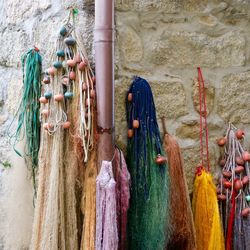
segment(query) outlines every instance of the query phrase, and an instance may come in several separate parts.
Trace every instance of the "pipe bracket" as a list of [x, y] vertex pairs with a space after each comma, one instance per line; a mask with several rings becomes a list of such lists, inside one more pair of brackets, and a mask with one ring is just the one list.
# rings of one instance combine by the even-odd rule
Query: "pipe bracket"
[[115, 131], [115, 127], [109, 128], [103, 128], [99, 126], [97, 126], [97, 133], [100, 134], [106, 133], [111, 134]]

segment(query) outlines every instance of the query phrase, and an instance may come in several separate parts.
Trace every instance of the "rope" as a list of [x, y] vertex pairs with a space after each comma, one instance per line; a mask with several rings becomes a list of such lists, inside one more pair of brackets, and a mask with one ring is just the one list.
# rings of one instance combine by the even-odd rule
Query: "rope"
[[199, 67], [197, 68], [198, 72], [198, 77], [199, 97], [199, 104], [200, 124], [200, 146], [201, 162], [203, 167], [205, 166], [204, 163], [204, 154], [203, 135], [203, 129], [205, 129], [205, 143], [206, 159], [207, 171], [210, 172], [209, 150], [208, 136], [207, 117], [206, 97], [204, 80], [202, 74], [201, 68]]

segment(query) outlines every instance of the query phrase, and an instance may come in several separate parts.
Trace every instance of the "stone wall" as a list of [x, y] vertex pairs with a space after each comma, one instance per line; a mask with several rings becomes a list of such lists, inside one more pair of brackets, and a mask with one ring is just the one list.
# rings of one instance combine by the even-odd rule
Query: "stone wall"
[[[165, 116], [167, 120], [167, 128], [170, 133], [176, 136], [182, 148], [189, 187], [191, 192], [195, 167], [199, 162], [199, 124], [197, 90], [194, 79], [197, 65], [202, 67], [206, 84], [209, 115], [208, 120], [210, 136], [210, 152], [214, 172], [216, 172], [216, 163], [219, 152], [214, 140], [224, 132], [229, 120], [237, 126], [244, 128], [248, 134], [246, 146], [248, 149], [250, 138], [250, 106], [248, 102], [250, 95], [250, 31], [249, 27], [250, 9], [250, 4], [248, 0], [227, 0], [223, 2], [215, 0], [116, 0], [116, 27], [115, 84], [116, 92], [115, 96], [116, 114], [116, 139], [118, 144], [125, 148], [127, 130], [126, 125], [124, 101], [126, 91], [131, 81], [132, 76], [139, 75], [146, 78], [151, 84], [155, 97], [158, 118]], [[94, 11], [93, 0], [37, 0], [31, 1], [9, 0], [0, 0], [0, 148], [0, 248], [5, 250], [28, 249], [33, 214], [32, 197], [32, 185], [24, 163], [20, 157], [16, 156], [8, 142], [7, 131], [21, 97], [22, 79], [20, 64], [20, 58], [23, 53], [34, 44], [39, 47], [44, 58], [44, 67], [48, 66], [57, 32], [68, 13], [67, 9], [73, 6], [80, 10], [77, 21], [80, 27], [78, 29], [86, 45], [91, 60], [93, 60], [93, 25]], [[10, 163], [12, 168], [7, 168]]]
[[[76, 21], [79, 25], [77, 29], [86, 45], [91, 60], [93, 60], [92, 45], [92, 35], [94, 16], [94, 9], [92, 1], [90, 2], [63, 0], [34, 0], [30, 1], [10, 0], [0, 0], [0, 96], [0, 178], [0, 250], [23, 250], [28, 248], [31, 235], [33, 215], [33, 190], [29, 170], [28, 172], [24, 160], [14, 153], [9, 143], [7, 134], [9, 125], [12, 120], [21, 99], [22, 79], [21, 64], [21, 55], [34, 45], [40, 48], [44, 60], [43, 65], [45, 70], [48, 67], [51, 56], [54, 50], [55, 41], [64, 19], [67, 18], [69, 13], [68, 8], [73, 6], [79, 8], [79, 14]], [[23, 143], [17, 147], [22, 151]]]
[[207, 97], [210, 157], [216, 177], [217, 161], [219, 154], [219, 149], [215, 142], [217, 137], [223, 134], [229, 121], [235, 125], [246, 130], [247, 134], [246, 147], [248, 148], [250, 140], [250, 106], [249, 102], [250, 92], [250, 31], [249, 27], [250, 13], [250, 1], [239, 1], [233, 0], [223, 1], [174, 0], [176, 1], [164, 0], [159, 1], [151, 0], [121, 0], [117, 2], [116, 21], [117, 37], [116, 58], [116, 124], [117, 132], [116, 136], [121, 145], [126, 141], [126, 127], [125, 112], [123, 102], [125, 93], [133, 75], [140, 75], [147, 79], [151, 84], [155, 99], [158, 117], [166, 117], [168, 131], [177, 137], [182, 149], [190, 193], [191, 193], [195, 167], [199, 162], [199, 102], [197, 87], [194, 79], [197, 75], [196, 66], [202, 67], [205, 80]]

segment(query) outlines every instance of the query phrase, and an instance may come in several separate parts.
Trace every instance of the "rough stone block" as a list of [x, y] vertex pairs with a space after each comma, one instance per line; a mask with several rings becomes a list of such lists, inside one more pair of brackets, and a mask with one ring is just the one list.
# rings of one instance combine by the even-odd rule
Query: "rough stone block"
[[138, 35], [135, 30], [134, 30], [130, 27], [126, 26], [122, 26], [119, 28], [118, 35], [118, 40], [120, 49], [125, 62], [126, 63], [134, 62], [138, 62], [141, 60], [143, 53], [143, 47], [141, 39]]
[[151, 35], [149, 40], [146, 42], [145, 47], [147, 47], [147, 60], [157, 65], [161, 65], [163, 64], [169, 67], [175, 67], [182, 68], [190, 66], [193, 67], [202, 65], [204, 67], [208, 67], [213, 68], [220, 67], [243, 66], [245, 63], [245, 44], [246, 44], [244, 36], [239, 31], [231, 31], [219, 37], [210, 37], [202, 33], [179, 31], [166, 31], [160, 36]]
[[5, 1], [5, 5], [3, 6], [6, 17], [6, 22], [9, 24], [13, 24], [15, 25], [21, 22], [26, 19], [31, 18], [39, 14], [52, 6], [53, 2], [54, 1], [48, 0], [44, 0], [40, 1], [36, 0], [32, 1], [26, 1], [25, 3], [21, 4], [20, 5], [20, 1], [16, 0], [7, 0], [9, 1]]
[[241, 73], [231, 74], [226, 76], [222, 79], [221, 88], [218, 98], [217, 103], [218, 101], [218, 114], [226, 121], [230, 121], [235, 124], [240, 123], [250, 123], [250, 111], [249, 107], [250, 93], [250, 73], [248, 70], [247, 72]]
[[145, 11], [160, 10], [164, 10], [168, 13], [174, 13], [179, 12], [182, 6], [182, 1], [180, 0], [173, 1], [169, 0], [123, 0], [119, 0], [117, 1], [116, 2], [116, 8], [119, 10], [126, 10], [130, 9], [138, 11]]
[[157, 82], [155, 81], [151, 83], [151, 85], [152, 91], [154, 95], [154, 99], [156, 107], [157, 107], [157, 117], [161, 117], [163, 116], [170, 119], [175, 119], [182, 116], [186, 115], [188, 112], [186, 104], [186, 94], [183, 85], [179, 82]]
[[0, 36], [1, 51], [0, 56], [0, 65], [3, 66], [14, 66], [16, 67], [20, 62], [22, 53], [26, 50], [29, 45], [29, 39], [27, 35], [22, 29], [17, 30], [11, 28], [7, 28]]
[[[214, 106], [215, 90], [212, 86], [210, 86], [205, 83], [206, 102], [207, 114], [208, 115], [210, 114], [213, 109]], [[196, 78], [193, 83], [193, 94], [192, 92], [193, 104], [195, 109], [198, 114], [200, 113], [200, 101], [199, 90], [198, 81]], [[201, 82], [200, 84], [202, 84]]]
[[[200, 156], [200, 149], [199, 145], [194, 145], [194, 146], [181, 149], [183, 158], [184, 160], [185, 173], [189, 191], [191, 194], [193, 190], [193, 184], [195, 176], [196, 167], [200, 165], [201, 161]], [[216, 149], [213, 145], [209, 147], [210, 165], [211, 171], [213, 174], [213, 178], [216, 183], [217, 178], [216, 171], [218, 171], [216, 151]]]

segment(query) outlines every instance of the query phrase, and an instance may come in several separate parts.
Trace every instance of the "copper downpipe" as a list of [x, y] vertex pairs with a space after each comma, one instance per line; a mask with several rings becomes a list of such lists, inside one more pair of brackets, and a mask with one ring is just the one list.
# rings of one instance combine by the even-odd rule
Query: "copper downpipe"
[[97, 106], [97, 124], [99, 133], [98, 148], [98, 157], [99, 167], [102, 160], [106, 160], [110, 161], [112, 159], [114, 152], [114, 0], [95, 0], [95, 21], [94, 38], [95, 48], [96, 82]]

